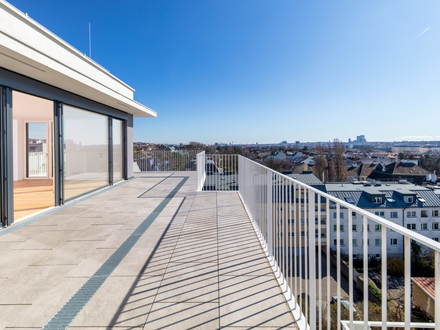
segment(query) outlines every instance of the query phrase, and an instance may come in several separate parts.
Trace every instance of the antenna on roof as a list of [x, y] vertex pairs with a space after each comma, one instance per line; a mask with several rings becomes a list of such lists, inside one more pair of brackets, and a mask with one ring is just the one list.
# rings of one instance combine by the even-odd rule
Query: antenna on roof
[[91, 53], [91, 24], [89, 21], [89, 57], [92, 58]]

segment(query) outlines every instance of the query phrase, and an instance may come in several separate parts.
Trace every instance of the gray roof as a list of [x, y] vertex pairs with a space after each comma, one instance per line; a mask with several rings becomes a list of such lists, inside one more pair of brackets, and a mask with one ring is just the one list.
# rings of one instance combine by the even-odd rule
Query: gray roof
[[[346, 201], [345, 197], [351, 197], [354, 201], [354, 205], [363, 208], [410, 208], [433, 207], [440, 207], [440, 197], [433, 190], [411, 184], [407, 184], [403, 185], [399, 184], [393, 184], [378, 186], [369, 186], [365, 187], [362, 185], [345, 183], [343, 184], [326, 184], [327, 193], [344, 201]], [[383, 204], [372, 203], [368, 195], [375, 195], [373, 194], [381, 195], [385, 194], [385, 197], [393, 198], [395, 202], [389, 202], [386, 198]], [[402, 198], [400, 194], [412, 194], [425, 200], [425, 202], [422, 202], [417, 199], [414, 203], [410, 204], [405, 202]], [[331, 203], [331, 207], [334, 207], [334, 203]]]
[[296, 180], [308, 185], [313, 186], [323, 185], [325, 184], [314, 175], [315, 174], [309, 173], [304, 174], [302, 173], [294, 173], [286, 175]]

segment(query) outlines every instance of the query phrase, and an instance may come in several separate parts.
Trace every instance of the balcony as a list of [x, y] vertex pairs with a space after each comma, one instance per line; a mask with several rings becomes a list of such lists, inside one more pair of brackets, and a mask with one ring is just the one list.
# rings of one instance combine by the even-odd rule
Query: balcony
[[196, 172], [155, 172], [136, 173], [136, 178], [102, 190], [25, 222], [21, 222], [0, 231], [0, 247], [2, 251], [0, 258], [0, 328], [89, 329], [217, 329], [221, 327], [256, 328], [278, 328], [297, 329], [287, 304], [240, 200], [237, 192], [196, 192]]
[[[357, 261], [368, 271], [370, 262], [367, 257], [360, 261], [355, 253], [359, 247], [365, 255], [379, 255], [378, 262], [385, 271], [380, 274], [382, 291], [389, 286], [386, 263], [388, 253], [386, 243], [378, 248], [352, 243], [352, 211], [356, 213], [366, 227], [369, 222], [394, 230], [393, 235], [403, 235], [405, 260], [411, 260], [411, 239], [434, 251], [438, 265], [440, 244], [388, 221], [242, 157], [230, 156], [219, 166], [211, 155], [198, 154], [196, 171], [161, 172], [156, 170], [135, 173], [135, 178], [91, 194], [47, 213], [0, 230], [0, 301], [1, 307], [0, 328], [88, 329], [143, 329], [228, 329], [271, 328], [306, 329], [432, 328], [439, 327], [439, 323], [416, 323], [411, 320], [411, 264], [406, 262], [403, 277], [404, 307], [401, 321], [393, 321], [390, 314], [396, 310], [387, 300], [387, 294], [376, 300], [380, 313], [372, 315], [364, 301], [371, 300], [367, 278], [370, 274], [354, 268]], [[349, 208], [345, 245], [341, 246], [341, 233], [330, 231], [330, 207], [339, 215], [341, 208]], [[212, 174], [220, 180], [228, 175], [237, 178], [238, 191], [230, 189], [231, 185], [215, 184], [215, 190], [203, 189]], [[297, 208], [297, 194], [307, 196], [303, 214], [291, 211]], [[440, 291], [439, 267], [435, 268], [436, 288]], [[378, 235], [385, 243], [390, 231], [382, 230]], [[326, 238], [336, 241], [335, 252], [331, 250]], [[206, 168], [206, 161], [213, 161], [218, 171], [212, 166]], [[326, 212], [322, 215], [322, 197], [325, 201]], [[309, 225], [301, 225], [299, 217], [303, 217]], [[315, 216], [326, 221], [315, 223]], [[338, 215], [335, 225], [340, 226], [341, 220]], [[369, 234], [366, 230], [362, 235], [367, 240]], [[439, 303], [435, 314], [440, 315]], [[168, 169], [174, 170], [168, 161]], [[357, 313], [346, 313], [354, 309]]]

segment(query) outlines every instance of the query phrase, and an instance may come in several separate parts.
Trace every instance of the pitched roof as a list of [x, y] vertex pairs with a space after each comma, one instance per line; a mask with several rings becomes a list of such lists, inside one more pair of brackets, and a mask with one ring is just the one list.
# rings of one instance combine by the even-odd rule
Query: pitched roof
[[286, 175], [301, 182], [311, 186], [324, 185], [324, 183], [312, 173], [294, 173]]
[[[398, 175], [425, 175], [429, 172], [428, 171], [411, 162], [395, 162], [384, 166], [386, 167], [385, 168], [385, 173], [389, 174]], [[377, 167], [376, 171], [382, 171], [382, 166], [379, 164]]]
[[435, 278], [433, 277], [411, 277], [412, 282], [416, 284], [418, 286], [431, 298], [435, 301]]
[[[412, 208], [435, 207], [440, 207], [440, 198], [435, 192], [429, 189], [414, 185], [388, 184], [390, 185], [372, 186], [364, 187], [363, 185], [355, 184], [346, 183], [342, 184], [325, 184], [327, 193], [344, 201], [350, 196], [353, 200], [355, 206], [368, 209], [381, 208]], [[406, 203], [402, 198], [400, 194], [412, 194], [423, 199], [423, 202], [416, 198], [415, 202], [411, 204]], [[379, 204], [371, 202], [369, 194], [385, 195], [385, 199], [383, 203]], [[394, 202], [390, 202], [387, 198], [394, 200]], [[334, 202], [329, 205], [334, 208]]]

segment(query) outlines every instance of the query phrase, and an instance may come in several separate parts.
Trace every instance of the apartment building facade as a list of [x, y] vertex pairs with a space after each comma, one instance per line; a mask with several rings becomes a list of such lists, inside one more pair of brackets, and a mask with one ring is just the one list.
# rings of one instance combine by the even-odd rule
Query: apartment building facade
[[[407, 183], [380, 184], [372, 185], [359, 183], [326, 184], [327, 193], [349, 203], [418, 233], [436, 241], [440, 241], [440, 198], [432, 189]], [[382, 244], [387, 244], [387, 257], [402, 257], [404, 252], [404, 243], [401, 235], [387, 228], [387, 242], [382, 242], [381, 234], [382, 230], [381, 225], [369, 219], [367, 225], [368, 239], [365, 243], [363, 239], [363, 217], [352, 211], [352, 230], [353, 258], [363, 257], [363, 244], [368, 244], [369, 257], [380, 257]], [[337, 231], [340, 231], [340, 237], [341, 253], [349, 254], [348, 246], [349, 216], [347, 209], [341, 208], [339, 216], [340, 218], [339, 229], [337, 225], [337, 214], [334, 204], [330, 202], [330, 246], [336, 250], [336, 243]]]

